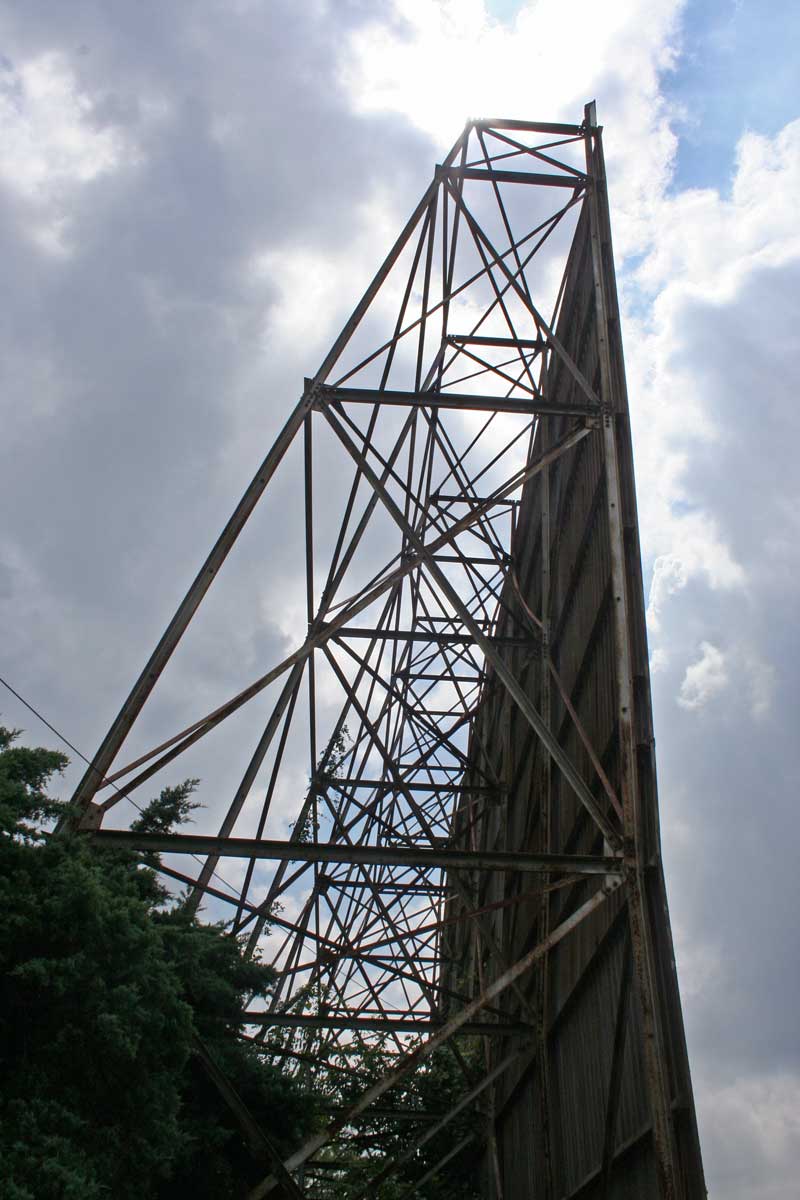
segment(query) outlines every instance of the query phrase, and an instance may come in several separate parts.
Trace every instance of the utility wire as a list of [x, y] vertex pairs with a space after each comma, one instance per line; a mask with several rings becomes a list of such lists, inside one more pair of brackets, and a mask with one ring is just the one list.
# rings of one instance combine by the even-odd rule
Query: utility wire
[[62, 734], [31, 704], [20, 695], [5, 679], [0, 676], [0, 683], [13, 695], [67, 746], [84, 761], [87, 765], [92, 766], [90, 760]]
[[[31, 712], [83, 761], [93, 770], [95, 770], [91, 761], [61, 733], [32, 705], [19, 694], [5, 679], [0, 676], [0, 682]], [[121, 798], [126, 799], [142, 814], [143, 809], [131, 796], [124, 792], [111, 781], [100, 780], [107, 783], [119, 794]]]
[[[92, 762], [28, 701], [0, 675], [0, 682], [10, 693], [83, 761], [94, 770]], [[130, 796], [119, 788], [112, 781], [107, 781], [114, 790], [123, 798], [128, 800], [140, 814], [145, 810]], [[236, 893], [234, 886], [226, 880], [215, 870], [212, 876]], [[190, 856], [197, 862], [202, 865], [200, 857], [194, 854]]]

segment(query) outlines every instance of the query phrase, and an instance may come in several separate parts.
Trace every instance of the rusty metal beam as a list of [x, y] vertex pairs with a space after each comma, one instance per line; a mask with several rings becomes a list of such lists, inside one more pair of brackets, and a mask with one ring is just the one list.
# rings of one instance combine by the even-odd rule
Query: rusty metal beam
[[[521, 977], [546, 953], [603, 904], [608, 893], [604, 889], [597, 892], [569, 917], [552, 930], [545, 941], [534, 948], [490, 984], [481, 995], [448, 1019], [442, 1028], [400, 1060], [394, 1068], [364, 1092], [352, 1107], [330, 1124], [327, 1129], [313, 1136], [283, 1164], [290, 1171], [307, 1160], [325, 1145], [355, 1116], [367, 1109], [374, 1101], [399, 1082], [438, 1048], [469, 1023], [474, 1015], [508, 989]], [[277, 1181], [274, 1177], [269, 1177], [249, 1193], [248, 1200], [259, 1200], [275, 1188]]]
[[152, 854], [167, 853], [212, 855], [220, 857], [285, 861], [361, 864], [404, 867], [411, 866], [421, 870], [459, 870], [518, 871], [528, 873], [558, 873], [594, 876], [621, 875], [622, 865], [619, 859], [611, 856], [527, 854], [523, 852], [487, 852], [420, 846], [396, 846], [288, 841], [164, 833], [143, 833], [134, 831], [101, 829], [87, 835], [100, 848], [124, 848]]
[[[311, 382], [311, 387], [304, 392], [236, 508], [195, 579], [124, 704], [72, 797], [72, 806], [80, 814], [91, 802], [128, 733], [227, 556], [312, 407], [316, 385], [324, 381], [361, 322], [401, 254], [411, 235], [428, 208], [438, 186], [434, 180], [419, 203]], [[461, 147], [463, 133], [445, 160], [446, 164], [451, 163]]]
[[364, 1187], [352, 1199], [361, 1200], [374, 1193], [374, 1189], [400, 1167], [407, 1162], [429, 1141], [470, 1105], [489, 1087], [504, 1074], [507, 1069], [519, 1059], [525, 1052], [524, 1048], [518, 1047], [502, 1059], [474, 1086], [465, 1093], [451, 1109], [415, 1138], [410, 1143], [401, 1153], [384, 1165], [380, 1172], [373, 1176]]
[[[445, 1027], [445, 1020], [381, 1017], [365, 1017], [353, 1015], [327, 1016], [246, 1010], [242, 1018], [244, 1024], [270, 1028], [305, 1029], [320, 1029], [342, 1031], [358, 1031], [364, 1033], [409, 1033], [421, 1036], [437, 1033]], [[507, 1037], [531, 1037], [532, 1026], [519, 1022], [498, 1021], [494, 1022], [467, 1022], [458, 1032], [464, 1036]]]
[[583, 178], [564, 174], [513, 171], [492, 169], [450, 167], [442, 169], [442, 174], [452, 180], [472, 180], [476, 181], [563, 187], [574, 189], [583, 186]]
[[581, 402], [560, 405], [538, 397], [522, 398], [463, 393], [360, 389], [351, 387], [335, 387], [319, 386], [316, 394], [321, 405], [325, 403], [363, 404], [387, 406], [418, 407], [434, 410], [484, 411], [519, 415], [553, 414], [594, 417], [601, 413], [598, 404]]
[[[414, 531], [407, 523], [395, 502], [370, 467], [364, 464], [364, 473], [379, 494], [385, 506], [418, 554], [426, 561], [428, 570], [441, 590], [477, 643], [485, 657], [547, 749], [581, 802], [601, 829], [610, 845], [615, 849], [621, 845], [620, 834], [610, 823], [573, 763], [542, 720], [527, 694], [492, 644], [466, 608], [459, 594]], [[344, 428], [330, 410], [326, 410], [326, 417], [342, 442], [354, 458], [358, 459], [358, 451]]]
[[623, 509], [617, 431], [620, 398], [615, 392], [610, 355], [607, 292], [598, 194], [605, 186], [601, 139], [596, 127], [594, 103], [586, 107], [586, 163], [593, 182], [588, 194], [592, 270], [597, 320], [596, 325], [602, 396], [606, 412], [603, 424], [604, 456], [616, 657], [617, 711], [618, 733], [621, 749], [620, 793], [624, 817], [627, 894], [634, 964], [644, 1025], [643, 1047], [661, 1197], [665, 1200], [682, 1200], [683, 1188], [677, 1157], [670, 1108], [667, 1070], [656, 993], [655, 967], [649, 920], [645, 908], [644, 865], [641, 841], [641, 819], [634, 731], [634, 707], [629, 584], [622, 517]]

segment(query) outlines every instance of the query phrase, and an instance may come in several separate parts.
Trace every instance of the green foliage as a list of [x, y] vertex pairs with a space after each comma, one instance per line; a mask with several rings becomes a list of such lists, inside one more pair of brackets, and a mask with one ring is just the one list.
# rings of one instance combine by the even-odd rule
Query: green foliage
[[350, 736], [348, 728], [345, 724], [338, 732], [334, 731], [317, 765], [315, 776], [309, 780], [309, 791], [298, 823], [295, 827], [294, 834], [295, 840], [301, 843], [307, 843], [319, 839], [320, 819], [318, 797], [324, 793], [329, 783], [338, 781], [341, 776], [342, 765], [349, 751]]
[[[382, 1096], [375, 1108], [385, 1114], [393, 1109], [439, 1115], [451, 1110], [482, 1073], [478, 1043], [462, 1046], [460, 1062], [447, 1045], [436, 1051], [418, 1067]], [[397, 1121], [389, 1115], [373, 1115], [369, 1122], [353, 1127], [359, 1138], [341, 1175], [329, 1171], [321, 1195], [327, 1200], [346, 1200], [379, 1174], [385, 1161], [401, 1155], [431, 1124], [421, 1117], [419, 1122]], [[472, 1106], [455, 1117], [371, 1192], [378, 1200], [399, 1200], [461, 1140], [474, 1133], [480, 1143], [480, 1119]], [[371, 1085], [383, 1077], [396, 1061], [396, 1049], [385, 1039], [368, 1042], [354, 1034], [358, 1052], [333, 1060], [340, 1069], [330, 1071], [326, 1100], [347, 1108]], [[427, 1200], [479, 1200], [474, 1157], [467, 1148], [427, 1181], [419, 1194]], [[337, 1145], [331, 1155], [341, 1162], [342, 1149]]]
[[142, 812], [139, 818], [131, 823], [131, 829], [143, 833], [165, 833], [191, 819], [191, 812], [199, 808], [199, 804], [191, 802], [189, 798], [194, 792], [199, 784], [199, 780], [194, 778], [185, 780], [181, 785], [165, 787], [160, 794]]
[[342, 765], [349, 749], [350, 737], [348, 726], [344, 724], [338, 732], [334, 731], [319, 764], [319, 776], [325, 780], [335, 780], [339, 778]]
[[[312, 1125], [311, 1106], [289, 1079], [262, 1065], [250, 1044], [240, 1037], [245, 1000], [267, 995], [274, 979], [269, 968], [243, 957], [239, 943], [219, 926], [198, 924], [178, 905], [169, 905], [154, 872], [125, 851], [96, 852], [79, 833], [44, 837], [39, 824], [57, 817], [61, 807], [47, 792], [48, 780], [66, 765], [66, 758], [49, 750], [14, 747], [15, 732], [0, 728], [0, 1127], [1, 1197], [5, 1200], [148, 1200], [219, 1200], [241, 1196], [265, 1171], [253, 1161], [233, 1120], [191, 1050], [197, 1032], [255, 1116], [281, 1148], [293, 1146]], [[145, 811], [136, 825], [147, 831], [164, 830], [189, 818], [196, 780], [167, 789]]]
[[63, 771], [68, 761], [67, 757], [55, 751], [12, 746], [20, 731], [0, 727], [0, 834], [29, 838], [37, 836], [37, 823], [53, 818], [59, 808], [58, 802], [49, 797], [46, 790], [49, 779], [55, 773]]

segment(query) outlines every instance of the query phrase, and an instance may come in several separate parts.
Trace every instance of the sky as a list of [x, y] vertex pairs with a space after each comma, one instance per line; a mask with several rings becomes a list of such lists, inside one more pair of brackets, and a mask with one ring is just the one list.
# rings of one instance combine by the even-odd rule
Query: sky
[[[797, 889], [800, 552], [800, 472], [797, 467], [800, 300], [800, 99], [797, 86], [798, 8], [792, 2], [513, 0], [370, 0], [117, 2], [28, 0], [0, 12], [0, 240], [6, 295], [0, 322], [3, 439], [0, 448], [0, 673], [84, 753], [91, 755], [234, 503], [440, 161], [470, 116], [576, 121], [593, 97], [603, 124], [634, 436], [649, 627], [664, 857], [709, 1195], [727, 1200], [784, 1200], [795, 1195], [800, 1138]], [[234, 622], [223, 600], [203, 613], [193, 650], [171, 673], [154, 728], [189, 694], [195, 711], [237, 679], [284, 649], [303, 615], [293, 604], [299, 566], [284, 526], [266, 522], [232, 568], [243, 592]], [[10, 694], [3, 694], [0, 717], [37, 745], [54, 739]]]

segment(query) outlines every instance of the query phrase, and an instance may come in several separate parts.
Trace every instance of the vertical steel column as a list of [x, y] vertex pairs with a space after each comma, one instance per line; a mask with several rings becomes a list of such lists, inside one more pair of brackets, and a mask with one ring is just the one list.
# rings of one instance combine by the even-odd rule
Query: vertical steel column
[[[551, 543], [550, 502], [550, 470], [545, 466], [540, 477], [540, 496], [541, 592], [542, 650], [540, 710], [546, 726], [552, 729], [552, 702], [549, 663], [551, 626], [550, 615], [550, 565]], [[551, 1122], [549, 1077], [548, 1000], [548, 956], [545, 955], [540, 966], [537, 987], [537, 1000], [539, 1096], [541, 1129], [545, 1184], [545, 1200], [553, 1200], [553, 1170], [550, 1126]], [[539, 824], [539, 847], [542, 852], [549, 853], [551, 845], [551, 792], [553, 776], [551, 758], [546, 753], [542, 760]], [[539, 941], [546, 941], [550, 924], [550, 894], [545, 890], [542, 896], [538, 935]], [[540, 418], [537, 430], [540, 454], [547, 450], [549, 426], [547, 418]], [[548, 875], [542, 882], [549, 885], [552, 878]]]
[[[621, 398], [615, 394], [610, 359], [607, 289], [602, 253], [599, 193], [605, 186], [600, 131], [596, 124], [596, 109], [593, 101], [585, 107], [585, 136], [590, 232], [603, 419], [603, 434], [607, 515], [609, 532], [618, 705], [617, 710], [619, 749], [619, 788], [623, 809], [625, 876], [630, 930], [643, 1026], [643, 1045], [660, 1192], [664, 1200], [682, 1200], [683, 1191], [673, 1132], [663, 1038], [659, 1018], [655, 963], [646, 903], [640, 805], [637, 776], [633, 712], [633, 672], [628, 588], [625, 555], [617, 432]], [[610, 243], [610, 230], [602, 230], [602, 240]]]

